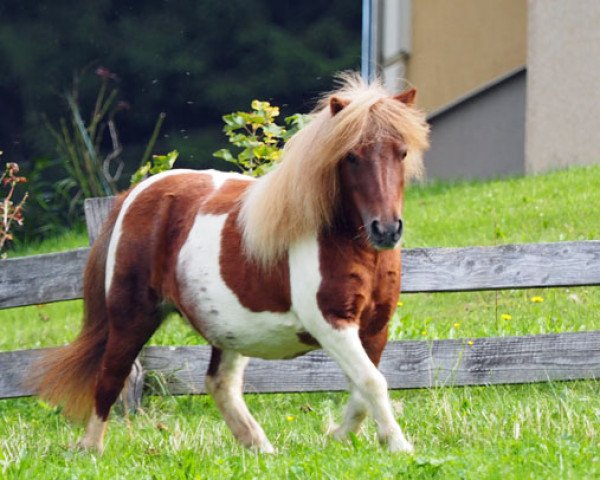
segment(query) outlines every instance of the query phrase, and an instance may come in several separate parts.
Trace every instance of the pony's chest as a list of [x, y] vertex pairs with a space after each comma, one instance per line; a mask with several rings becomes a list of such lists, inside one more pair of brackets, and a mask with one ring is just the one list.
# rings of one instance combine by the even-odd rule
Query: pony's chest
[[320, 241], [319, 258], [321, 280], [317, 294], [318, 306], [326, 316], [335, 317], [345, 321], [357, 321], [362, 324], [370, 322], [387, 322], [398, 299], [400, 288], [400, 254], [398, 250], [376, 251], [359, 249], [351, 242], [336, 242], [329, 238], [325, 238]]

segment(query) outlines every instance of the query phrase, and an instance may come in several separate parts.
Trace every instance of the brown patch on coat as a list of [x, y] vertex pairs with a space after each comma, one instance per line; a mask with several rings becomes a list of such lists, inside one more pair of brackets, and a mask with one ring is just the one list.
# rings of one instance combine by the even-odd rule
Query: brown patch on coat
[[229, 214], [222, 231], [220, 261], [221, 275], [226, 284], [235, 294], [242, 305], [253, 312], [288, 312], [291, 307], [291, 294], [288, 258], [287, 252], [277, 263], [265, 268], [249, 258], [244, 252], [242, 234], [238, 221], [239, 205]]
[[341, 210], [337, 214], [358, 234], [365, 231], [371, 221], [376, 219], [382, 224], [389, 224], [401, 218], [403, 199], [405, 166], [403, 161], [407, 154], [406, 146], [401, 141], [390, 138], [377, 143], [362, 145], [354, 149], [346, 159], [340, 163], [338, 170], [340, 182]]
[[202, 212], [217, 215], [225, 214], [231, 212], [234, 208], [240, 204], [241, 198], [248, 188], [252, 183], [251, 179], [246, 180], [240, 179], [229, 179], [223, 183], [217, 194], [209, 197], [202, 205]]
[[361, 337], [372, 337], [385, 329], [395, 307], [399, 296], [401, 271], [399, 250], [377, 251], [350, 235], [345, 235], [341, 232], [329, 232], [321, 235], [319, 239], [320, 250], [319, 257], [322, 280], [317, 296], [318, 305], [324, 316], [334, 327], [339, 328], [352, 323], [359, 325]]
[[215, 376], [217, 374], [221, 360], [222, 352], [219, 348], [212, 346], [210, 359], [209, 364], [207, 371], [207, 375], [211, 376]]
[[320, 343], [309, 333], [304, 331], [305, 332], [299, 332], [296, 334], [300, 342], [306, 345], [320, 347]]

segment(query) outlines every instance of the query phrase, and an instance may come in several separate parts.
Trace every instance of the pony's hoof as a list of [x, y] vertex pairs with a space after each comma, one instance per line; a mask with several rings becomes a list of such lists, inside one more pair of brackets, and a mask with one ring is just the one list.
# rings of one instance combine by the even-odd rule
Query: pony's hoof
[[84, 451], [98, 455], [102, 455], [104, 451], [104, 447], [103, 444], [97, 444], [87, 441], [85, 438], [78, 441], [73, 447], [77, 450]]
[[265, 454], [275, 454], [277, 453], [275, 448], [269, 443], [266, 444], [261, 446], [259, 450], [260, 453]]
[[333, 439], [339, 442], [343, 442], [348, 441], [349, 437], [349, 432], [344, 428], [340, 426], [335, 426], [335, 427], [331, 429], [328, 433]]
[[404, 438], [396, 438], [387, 440], [387, 445], [388, 451], [393, 453], [397, 453], [414, 454], [414, 448], [412, 444]]
[[271, 443], [267, 441], [267, 442], [257, 445], [252, 446], [249, 448], [257, 453], [264, 454], [273, 454], [277, 453], [275, 448], [273, 447]]

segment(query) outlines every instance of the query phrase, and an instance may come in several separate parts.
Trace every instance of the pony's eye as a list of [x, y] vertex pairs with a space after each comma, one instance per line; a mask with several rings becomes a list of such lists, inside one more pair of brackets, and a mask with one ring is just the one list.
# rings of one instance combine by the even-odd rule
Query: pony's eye
[[358, 162], [358, 157], [355, 155], [351, 153], [349, 153], [346, 158], [346, 161], [351, 164], [357, 164]]
[[400, 159], [405, 159], [407, 155], [407, 149], [402, 149], [401, 151], [400, 149], [399, 155]]

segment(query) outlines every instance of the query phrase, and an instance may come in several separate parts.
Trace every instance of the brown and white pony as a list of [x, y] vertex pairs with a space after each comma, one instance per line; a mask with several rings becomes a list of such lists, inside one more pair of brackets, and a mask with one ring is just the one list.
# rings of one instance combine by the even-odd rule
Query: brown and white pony
[[379, 437], [392, 452], [413, 450], [394, 418], [384, 377], [376, 368], [387, 339], [387, 324], [399, 298], [401, 272], [399, 242], [402, 232], [403, 191], [406, 179], [420, 173], [423, 152], [428, 147], [428, 128], [423, 115], [413, 107], [414, 89], [391, 97], [378, 83], [368, 86], [355, 77], [347, 76], [339, 89], [324, 97], [309, 124], [286, 144], [281, 165], [257, 181], [239, 174], [213, 171], [174, 170], [149, 178], [122, 195], [91, 252], [85, 273], [85, 318], [82, 332], [72, 344], [48, 354], [37, 376], [37, 392], [47, 400], [63, 406], [66, 415], [89, 422], [81, 446], [101, 450], [109, 413], [140, 350], [160, 325], [165, 304], [174, 305], [213, 347], [205, 384], [236, 438], [244, 445], [268, 453], [274, 449], [246, 406], [242, 394], [242, 376], [249, 357], [291, 358], [322, 347], [339, 365], [348, 378], [351, 393], [343, 421], [332, 433], [339, 440], [358, 430], [368, 411], [375, 418]]

